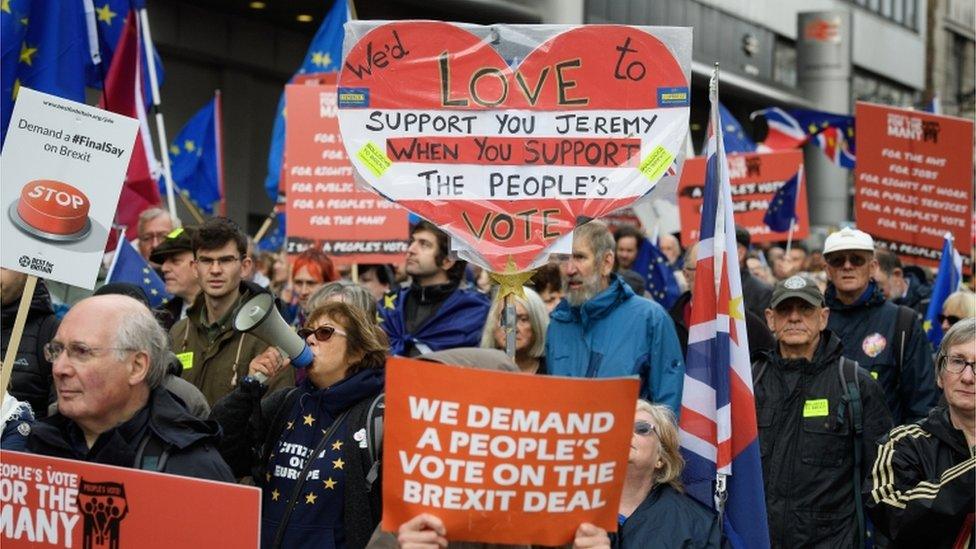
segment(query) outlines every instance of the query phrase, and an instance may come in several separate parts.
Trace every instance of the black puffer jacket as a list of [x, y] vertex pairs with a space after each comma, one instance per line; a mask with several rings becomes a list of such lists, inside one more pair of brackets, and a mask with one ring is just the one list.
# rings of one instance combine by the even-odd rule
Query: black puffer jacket
[[677, 491], [669, 485], [658, 485], [653, 488], [645, 499], [623, 523], [616, 533], [610, 534], [611, 545], [612, 549], [634, 549], [650, 547], [664, 549], [675, 548], [688, 549], [711, 548], [718, 549], [721, 545], [721, 532], [717, 514], [689, 497]]
[[[864, 492], [868, 512], [877, 527], [893, 540], [893, 547], [913, 548], [917, 547], [938, 548], [964, 547], [973, 548], [976, 535], [972, 528], [972, 517], [976, 510], [976, 460], [962, 432], [952, 425], [946, 407], [941, 406], [932, 410], [928, 417], [914, 424], [902, 425], [892, 430], [881, 444]], [[956, 541], [965, 535], [964, 526], [968, 514], [970, 518], [968, 545], [956, 545]]]
[[[857, 537], [856, 499], [859, 495], [853, 484], [855, 438], [852, 432], [850, 414], [841, 403], [845, 393], [839, 368], [842, 351], [840, 340], [828, 330], [824, 330], [812, 362], [805, 359], [783, 359], [778, 352], [762, 353], [754, 365], [754, 386], [771, 547], [813, 547], [836, 548], [853, 546]], [[863, 453], [861, 475], [868, 470], [876, 452], [875, 441], [891, 428], [891, 420], [880, 388], [865, 369], [857, 368], [857, 375], [863, 410], [863, 434], [860, 442]]]
[[841, 339], [845, 356], [856, 361], [877, 379], [883, 390], [895, 425], [923, 419], [937, 402], [939, 396], [934, 377], [933, 351], [919, 322], [915, 318], [906, 332], [896, 334], [896, 323], [900, 306], [886, 300], [880, 288], [873, 280], [854, 304], [845, 305], [838, 300], [833, 285], [829, 285], [825, 295], [826, 304], [831, 309], [827, 327]]
[[[22, 337], [13, 367], [9, 392], [13, 397], [30, 404], [36, 418], [46, 417], [52, 388], [52, 365], [44, 358], [43, 346], [53, 338], [59, 326], [59, 319], [54, 315], [48, 290], [43, 282], [39, 280], [35, 289]], [[5, 357], [19, 305], [19, 299], [2, 306], [0, 313], [0, 338], [3, 342], [0, 346], [0, 355]]]
[[100, 435], [89, 450], [82, 430], [69, 418], [56, 414], [34, 424], [28, 443], [29, 451], [38, 454], [129, 468], [151, 468], [139, 457], [149, 453], [140, 449], [145, 441], [152, 440], [154, 445], [165, 452], [166, 458], [163, 463], [161, 451], [159, 461], [164, 464], [160, 472], [183, 476], [228, 482], [235, 482], [233, 475], [216, 448], [220, 435], [220, 428], [216, 422], [201, 420], [193, 416], [166, 390], [161, 388], [151, 391], [147, 405], [126, 422]]

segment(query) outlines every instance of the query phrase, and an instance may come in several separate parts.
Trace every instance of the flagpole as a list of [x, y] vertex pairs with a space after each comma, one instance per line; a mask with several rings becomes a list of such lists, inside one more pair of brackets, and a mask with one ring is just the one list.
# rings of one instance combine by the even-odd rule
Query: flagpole
[[220, 215], [226, 217], [226, 197], [224, 175], [223, 152], [222, 147], [223, 143], [222, 134], [222, 109], [221, 92], [218, 88], [215, 92], [215, 138], [217, 169], [218, 187], [221, 197], [220, 199], [219, 210]]
[[117, 239], [117, 245], [110, 265], [107, 271], [105, 279], [106, 283], [111, 280], [119, 258], [119, 251], [122, 245], [128, 245], [128, 242], [125, 237], [125, 226], [117, 226], [113, 225], [111, 229], [119, 232]]
[[794, 214], [791, 218], [786, 250], [786, 254], [789, 254], [792, 244], [793, 235], [796, 223], [796, 211], [797, 213], [799, 199], [802, 187], [802, 183], [804, 178], [802, 171], [804, 169], [801, 164], [801, 172], [797, 182], [796, 194], [794, 197], [794, 201], [793, 210]]
[[[143, 7], [139, 12], [143, 37], [143, 45], [146, 56], [153, 104], [152, 109], [155, 115], [160, 154], [163, 166], [163, 174], [165, 178], [166, 186], [167, 204], [170, 215], [173, 219], [177, 219], [175, 199], [168, 148], [168, 142], [162, 113], [160, 108], [161, 102], [157, 78], [154, 51], [147, 11]], [[203, 221], [202, 216], [191, 207], [191, 213], [199, 223]]]

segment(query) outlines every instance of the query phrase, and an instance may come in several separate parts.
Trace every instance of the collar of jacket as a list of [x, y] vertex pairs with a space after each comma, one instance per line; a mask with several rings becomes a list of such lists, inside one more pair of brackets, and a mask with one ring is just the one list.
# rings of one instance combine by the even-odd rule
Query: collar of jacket
[[421, 286], [415, 283], [411, 283], [409, 295], [421, 304], [429, 304], [443, 301], [460, 286], [460, 279], [442, 284], [426, 286]]
[[591, 299], [578, 306], [571, 306], [565, 297], [551, 314], [552, 318], [558, 321], [580, 323], [584, 328], [588, 328], [590, 324], [609, 315], [618, 305], [636, 295], [617, 273], [611, 273], [609, 286]]
[[921, 421], [923, 428], [941, 441], [952, 448], [956, 453], [967, 456], [971, 455], [964, 433], [953, 425], [949, 414], [949, 410], [947, 405], [937, 406], [931, 410], [927, 418]]
[[881, 289], [873, 279], [872, 279], [857, 300], [849, 305], [844, 304], [837, 298], [835, 286], [829, 281], [825, 295], [825, 302], [831, 311], [848, 311], [864, 307], [868, 308], [883, 305], [886, 299]]
[[362, 370], [337, 382], [329, 387], [319, 388], [312, 384], [310, 378], [306, 377], [300, 386], [302, 393], [300, 406], [307, 410], [310, 403], [315, 407], [323, 406], [332, 417], [336, 417], [344, 411], [363, 399], [372, 397], [383, 391], [385, 376], [385, 370], [373, 368]]

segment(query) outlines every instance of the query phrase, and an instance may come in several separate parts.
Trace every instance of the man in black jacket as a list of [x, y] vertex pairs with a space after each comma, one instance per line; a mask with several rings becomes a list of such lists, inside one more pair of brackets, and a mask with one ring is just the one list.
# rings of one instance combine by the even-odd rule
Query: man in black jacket
[[944, 336], [936, 361], [938, 385], [944, 390], [946, 404], [935, 407], [926, 418], [916, 423], [897, 427], [890, 432], [879, 448], [864, 494], [871, 517], [875, 524], [893, 540], [893, 547], [953, 548], [974, 546], [974, 514], [976, 510], [976, 455], [976, 342], [976, 319], [968, 318], [954, 324]]
[[[34, 291], [21, 339], [13, 366], [9, 391], [16, 399], [29, 403], [36, 418], [42, 418], [46, 416], [52, 388], [51, 363], [45, 359], [42, 349], [44, 345], [52, 339], [58, 328], [59, 322], [53, 311], [49, 294], [42, 280], [39, 280]], [[0, 296], [2, 296], [2, 308], [0, 312], [0, 357], [5, 357], [11, 336], [21, 297], [27, 278], [26, 274], [6, 269], [0, 267]]]
[[753, 367], [754, 386], [771, 547], [842, 547], [863, 546], [864, 527], [860, 482], [873, 459], [876, 448], [874, 442], [890, 428], [891, 422], [881, 389], [866, 371], [843, 357], [840, 340], [826, 327], [830, 312], [816, 283], [806, 277], [793, 276], [775, 285], [766, 319], [777, 341], [776, 350], [760, 353]]
[[215, 448], [221, 430], [216, 423], [197, 419], [160, 386], [169, 357], [166, 333], [145, 306], [130, 297], [119, 295], [103, 295], [82, 300], [68, 312], [55, 337], [44, 349], [53, 366], [54, 380], [58, 396], [58, 413], [35, 424], [27, 446], [34, 453], [124, 467], [143, 469], [185, 476], [232, 482], [235, 478]]

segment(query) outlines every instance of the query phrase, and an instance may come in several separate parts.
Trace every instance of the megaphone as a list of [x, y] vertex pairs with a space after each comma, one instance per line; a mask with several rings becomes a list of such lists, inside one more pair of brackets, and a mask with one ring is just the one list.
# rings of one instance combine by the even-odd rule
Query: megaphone
[[[274, 297], [269, 293], [259, 293], [245, 302], [235, 317], [234, 322], [234, 329], [240, 332], [250, 333], [265, 342], [282, 350], [291, 360], [291, 364], [296, 368], [306, 368], [313, 362], [313, 354], [305, 341], [295, 333], [282, 317], [275, 306]], [[259, 373], [254, 375], [262, 384], [267, 380], [266, 376]]]

